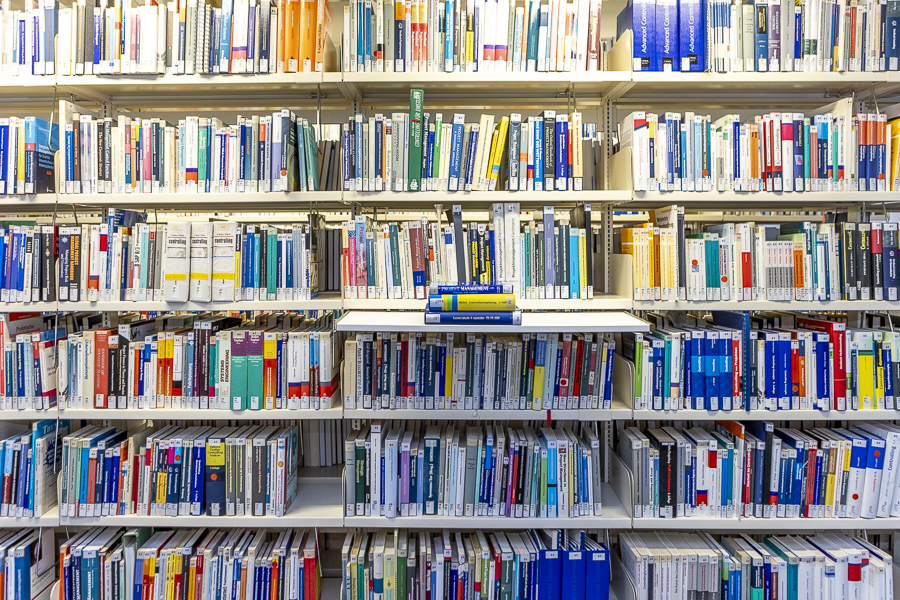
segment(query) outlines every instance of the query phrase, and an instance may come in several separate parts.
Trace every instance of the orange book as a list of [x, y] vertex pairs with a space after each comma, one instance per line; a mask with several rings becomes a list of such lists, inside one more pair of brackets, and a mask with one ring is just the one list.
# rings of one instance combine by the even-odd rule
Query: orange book
[[159, 332], [157, 339], [157, 366], [156, 389], [156, 408], [165, 408], [165, 365], [166, 343], [165, 341], [168, 336], [167, 332]]
[[286, 0], [277, 0], [277, 13], [278, 17], [277, 26], [277, 37], [276, 70], [279, 74], [285, 72], [285, 20]]
[[877, 185], [879, 191], [888, 191], [890, 187], [885, 185], [886, 177], [886, 173], [889, 169], [890, 165], [890, 149], [887, 138], [887, 116], [883, 113], [875, 115], [877, 121], [875, 126], [876, 134], [876, 144], [880, 154], [884, 158], [878, 162]]
[[285, 72], [298, 72], [300, 63], [300, 38], [301, 16], [301, 5], [300, 0], [287, 0], [287, 9], [284, 27], [284, 32]]
[[300, 70], [303, 72], [313, 72], [315, 59], [316, 47], [316, 30], [317, 8], [318, 2], [315, 0], [302, 0], [300, 4], [301, 8], [299, 33], [300, 41]]
[[[333, 21], [333, 11], [329, 0], [318, 0], [317, 5], [316, 30], [315, 45], [315, 57], [314, 70], [317, 72], [323, 72], [327, 40], [330, 38]], [[384, 26], [391, 26], [388, 22]]]
[[277, 357], [278, 334], [274, 331], [264, 332], [263, 364], [264, 370], [264, 408], [269, 409], [275, 409], [274, 400], [276, 395]]
[[[751, 139], [750, 141], [751, 145], [750, 150], [751, 172], [751, 176], [754, 178], [759, 179], [759, 162], [758, 139], [758, 128], [755, 124], [751, 126]], [[703, 175], [707, 175], [705, 171]]]

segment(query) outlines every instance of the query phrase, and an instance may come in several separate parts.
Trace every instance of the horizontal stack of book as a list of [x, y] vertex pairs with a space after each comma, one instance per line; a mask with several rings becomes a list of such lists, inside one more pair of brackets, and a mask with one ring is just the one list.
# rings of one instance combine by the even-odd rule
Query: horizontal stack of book
[[433, 289], [436, 293], [429, 295], [424, 315], [426, 324], [484, 324], [521, 325], [522, 312], [516, 309], [516, 298], [511, 285], [477, 284], [437, 285]]
[[286, 109], [262, 116], [238, 117], [236, 125], [226, 125], [219, 118], [188, 116], [174, 124], [158, 118], [134, 118], [121, 115], [115, 120], [81, 113], [73, 106], [60, 131], [59, 148], [64, 150], [65, 176], [61, 183], [61, 193], [74, 194], [181, 193], [198, 194], [337, 190], [339, 170], [339, 126], [333, 125], [318, 126]]
[[342, 66], [344, 72], [544, 72], [597, 71], [601, 69], [602, 49], [600, 34], [601, 0], [584, 0], [573, 3], [506, 0], [496, 3], [481, 1], [457, 2], [442, 0], [423, 0], [407, 5], [401, 2], [372, 5], [355, 0], [344, 8], [343, 23]]
[[889, 327], [858, 329], [849, 327], [845, 319], [835, 315], [820, 316], [714, 311], [709, 322], [697, 319], [683, 326], [669, 326], [660, 315], [647, 315], [654, 324], [650, 334], [622, 333], [620, 341], [621, 357], [634, 367], [634, 408], [645, 410], [758, 410], [863, 411], [877, 409], [895, 410], [895, 390], [900, 389], [900, 338]]
[[735, 593], [738, 598], [791, 598], [796, 591], [798, 598], [844, 598], [852, 596], [861, 600], [873, 600], [893, 597], [892, 562], [891, 553], [861, 537], [852, 538], [840, 533], [825, 532], [804, 536], [788, 535], [751, 537], [747, 535], [723, 536], [718, 540], [708, 533], [643, 532], [620, 534], [621, 566], [632, 585], [654, 599], [675, 600], [674, 588], [690, 597], [709, 594], [716, 596]]
[[412, 599], [426, 597], [460, 600], [467, 598], [502, 598], [513, 600], [536, 598], [575, 600], [609, 600], [610, 560], [608, 547], [585, 532], [577, 530], [547, 530], [520, 532], [412, 532], [405, 529], [391, 531], [347, 533], [342, 549], [343, 598], [366, 598], [368, 589], [382, 590], [385, 598]]
[[620, 431], [617, 453], [633, 475], [634, 516], [648, 518], [698, 517], [721, 518], [873, 518], [900, 516], [900, 492], [898, 488], [896, 460], [900, 454], [900, 427], [887, 423], [857, 422], [854, 427], [797, 429], [777, 427], [767, 421], [718, 421], [714, 429], [666, 427], [642, 431], [632, 426]]
[[58, 149], [58, 125], [37, 117], [29, 116], [23, 118], [15, 117], [0, 117], [0, 195], [47, 193], [56, 193], [55, 160], [54, 152]]
[[633, 71], [798, 72], [895, 71], [899, 68], [897, 38], [900, 27], [900, 10], [888, 4], [874, 5], [828, 0], [808, 0], [799, 4], [783, 0], [738, 2], [720, 1], [709, 3], [692, 0], [630, 0], [618, 20], [618, 38], [627, 30], [633, 30]]
[[181, 428], [175, 425], [155, 426], [144, 422], [128, 430], [102, 426], [88, 426], [64, 437], [62, 444], [60, 507], [60, 516], [75, 518], [117, 515], [174, 516], [284, 516], [291, 506], [297, 491], [297, 470], [300, 447], [297, 425], [288, 423], [283, 426], [246, 425], [239, 427], [202, 426]]
[[616, 344], [611, 334], [530, 333], [509, 335], [475, 333], [417, 334], [357, 333], [344, 341], [343, 393], [345, 408], [452, 410], [519, 410], [610, 409], [612, 400], [612, 376]]
[[[322, 72], [332, 53], [331, 30], [333, 12], [328, 0], [317, 2], [290, 2], [227, 0], [220, 5], [193, 0], [171, 0], [148, 6], [121, 5], [96, 7], [78, 1], [69, 8], [58, 8], [57, 70], [60, 75], [162, 74], [171, 75], [188, 74]], [[50, 3], [53, 8], [53, 33], [56, 34], [56, 8]], [[53, 61], [52, 35], [49, 58]]]
[[647, 301], [685, 300], [692, 302], [719, 301], [768, 301], [805, 302], [841, 300], [898, 300], [900, 292], [898, 277], [898, 224], [893, 222], [793, 222], [778, 224], [748, 222], [708, 225], [696, 233], [686, 235], [682, 220], [671, 226], [671, 220], [665, 219], [667, 226], [661, 228], [652, 223], [620, 229], [621, 252], [632, 257], [633, 299]]
[[583, 123], [581, 112], [566, 113], [547, 110], [536, 116], [523, 118], [519, 112], [497, 118], [491, 114], [482, 114], [479, 122], [466, 123], [465, 113], [455, 113], [450, 121], [443, 120], [443, 113], [422, 112], [424, 99], [421, 90], [414, 90], [409, 113], [378, 114], [368, 117], [357, 113], [343, 128], [342, 147], [343, 189], [353, 191], [541, 191], [570, 191], [597, 190], [600, 186], [595, 171], [600, 163], [601, 141], [595, 124]]
[[519, 203], [496, 203], [491, 205], [489, 223], [463, 222], [462, 205], [453, 205], [448, 214], [448, 226], [426, 220], [381, 223], [363, 215], [342, 224], [343, 296], [347, 298], [386, 299], [410, 298], [425, 299], [426, 293], [435, 294], [437, 285], [471, 285], [502, 286], [482, 288], [529, 299], [592, 299], [594, 294], [594, 249], [596, 236], [593, 230], [591, 204], [583, 204], [566, 213], [549, 206], [529, 214], [520, 214]]
[[[128, 321], [116, 327], [97, 326], [71, 333], [59, 343], [58, 389], [59, 403], [63, 408], [133, 409], [170, 408], [241, 410], [304, 409], [329, 409], [339, 396], [341, 355], [344, 334], [333, 330], [331, 315], [306, 321], [302, 315], [287, 313], [264, 313], [243, 321], [241, 317], [186, 314]], [[18, 402], [20, 397], [28, 398], [29, 387], [10, 390], [9, 397]]]
[[518, 429], [500, 426], [421, 425], [419, 431], [407, 430], [405, 422], [374, 420], [358, 431], [352, 432], [345, 442], [346, 467], [345, 472], [346, 516], [383, 516], [389, 518], [428, 515], [465, 517], [548, 518], [569, 518], [601, 515], [601, 466], [606, 458], [599, 439], [591, 424], [584, 423], [534, 429], [529, 426]]
[[232, 600], [258, 600], [290, 598], [308, 600], [320, 600], [322, 588], [319, 543], [316, 530], [290, 529], [280, 531], [237, 529], [230, 530], [197, 528], [170, 530], [142, 527], [129, 529], [96, 527], [82, 531], [63, 541], [58, 548], [59, 570], [52, 573], [59, 576], [61, 599], [88, 598], [95, 600], [135, 600], [161, 598], [205, 600], [221, 593]]
[[0, 432], [0, 473], [2, 477], [2, 496], [0, 500], [0, 517], [23, 518], [40, 517], [57, 504], [57, 472], [61, 451], [60, 439], [70, 432], [70, 422], [53, 420], [34, 421], [30, 426], [9, 423], [5, 424]]
[[[773, 112], [742, 120], [740, 115], [728, 114], [716, 120], [691, 112], [658, 114], [641, 111], [632, 112], [620, 125], [620, 149], [631, 148], [633, 189], [637, 191], [688, 191], [791, 192], [887, 191], [900, 188], [900, 161], [893, 152], [885, 113], [855, 114], [848, 98], [821, 109], [814, 114]], [[889, 129], [900, 127], [900, 120]]]

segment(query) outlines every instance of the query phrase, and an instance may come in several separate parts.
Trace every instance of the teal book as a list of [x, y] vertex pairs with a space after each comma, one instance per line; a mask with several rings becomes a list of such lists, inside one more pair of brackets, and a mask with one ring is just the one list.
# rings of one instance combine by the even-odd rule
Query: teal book
[[264, 362], [263, 358], [264, 344], [264, 329], [255, 329], [247, 331], [247, 339], [245, 343], [247, 348], [246, 362], [247, 380], [247, 397], [250, 409], [259, 410], [264, 407]]
[[248, 330], [238, 329], [232, 332], [231, 349], [231, 375], [230, 386], [231, 410], [243, 410], [247, 408], [248, 374], [247, 368]]
[[423, 135], [422, 125], [424, 102], [424, 91], [420, 89], [412, 89], [410, 93], [410, 122], [408, 138], [409, 152], [409, 191], [414, 192], [421, 191], [422, 187], [421, 165], [422, 161]]
[[310, 125], [309, 121], [304, 118], [303, 123], [304, 145], [306, 166], [307, 186], [310, 191], [318, 191], [320, 183], [319, 179], [318, 146], [315, 131]]
[[270, 226], [268, 231], [266, 256], [267, 262], [266, 277], [267, 300], [273, 300], [277, 299], [278, 273], [278, 232], [274, 228]]

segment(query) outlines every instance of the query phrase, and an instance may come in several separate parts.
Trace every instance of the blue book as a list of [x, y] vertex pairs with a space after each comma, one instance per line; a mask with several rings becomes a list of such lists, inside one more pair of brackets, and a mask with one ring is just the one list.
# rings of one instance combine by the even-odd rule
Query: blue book
[[706, 332], [698, 329], [690, 329], [691, 339], [690, 338], [691, 347], [691, 373], [690, 377], [693, 402], [693, 409], [698, 410], [703, 410], [707, 408], [706, 403], [707, 388], [706, 383], [705, 369], [706, 339]]
[[446, 312], [425, 312], [425, 325], [452, 324], [462, 325], [469, 324], [519, 325], [521, 325], [522, 315], [520, 310], [508, 312], [497, 312], [481, 311], [459, 312], [450, 311]]
[[[561, 598], [568, 600], [585, 600], [585, 553], [581, 548], [574, 540], [570, 540], [570, 544], [569, 549], [564, 549], [560, 551], [562, 556], [561, 575]], [[594, 598], [594, 593], [597, 590], [592, 590], [592, 598]]]
[[[869, 174], [868, 173], [868, 149], [866, 144], [861, 143], [862, 135], [858, 135], [858, 141], [857, 160], [858, 164], [857, 175], [858, 191], [868, 191]], [[862, 132], [866, 126], [866, 121], [860, 120], [858, 124], [859, 131]]]
[[556, 437], [553, 431], [548, 427], [542, 427], [540, 431], [540, 436], [547, 448], [547, 511], [546, 518], [557, 518], [557, 460]]
[[424, 146], [423, 167], [423, 180], [430, 181], [433, 179], [431, 176], [433, 172], [434, 164], [434, 158], [436, 138], [438, 134], [436, 127], [428, 123], [429, 115], [425, 116], [427, 136], [427, 142]]
[[652, 353], [651, 357], [652, 373], [652, 386], [653, 408], [661, 411], [663, 407], [663, 381], [664, 373], [665, 343], [664, 339], [650, 338]]
[[533, 171], [534, 177], [533, 179], [534, 191], [543, 191], [543, 170], [544, 158], [543, 154], [544, 144], [544, 129], [540, 120], [536, 120], [532, 123], [537, 126], [532, 128], [534, 135], [534, 166]]
[[394, 43], [394, 72], [402, 72], [406, 71], [406, 39], [408, 34], [406, 28], [405, 16], [401, 14], [400, 18], [396, 18], [395, 12], [394, 24], [395, 28]]
[[459, 191], [459, 177], [462, 164], [462, 146], [465, 127], [465, 115], [461, 113], [455, 113], [453, 118], [451, 134], [450, 147], [449, 182], [449, 191]]
[[719, 331], [707, 331], [705, 342], [705, 381], [707, 393], [706, 406], [706, 410], [722, 410], [721, 399], [719, 396], [719, 375], [721, 358], [720, 353]]
[[[870, 155], [874, 152], [874, 166], [872, 157], [870, 156], [870, 168], [874, 167], [874, 174], [870, 170], [869, 177], [869, 187], [870, 191], [877, 191], [879, 184], [883, 189], [882, 191], [889, 190], [890, 186], [886, 184], [886, 144], [872, 144], [870, 147]], [[879, 121], [886, 122], [886, 115], [883, 114], [877, 115]], [[876, 127], [876, 131], [881, 127], [880, 123]]]
[[657, 54], [655, 71], [680, 71], [681, 67], [679, 59], [680, 46], [679, 41], [679, 13], [678, 0], [656, 0], [656, 46]]
[[556, 141], [555, 148], [556, 152], [555, 161], [555, 182], [557, 191], [567, 191], [568, 139], [568, 124], [566, 114], [557, 114], [555, 124], [555, 133]]
[[468, 155], [466, 158], [466, 178], [464, 183], [465, 191], [471, 191], [473, 183], [475, 158], [476, 154], [479, 132], [477, 127], [473, 126], [470, 137], [470, 140], [468, 150]]
[[887, 71], [895, 71], [900, 70], [900, 0], [888, 0], [887, 5], [885, 48], [885, 66]]
[[667, 162], [667, 180], [666, 184], [669, 191], [674, 187], [676, 160], [675, 161], [676, 138], [680, 135], [676, 131], [676, 127], [677, 121], [672, 117], [673, 113], [666, 113], [666, 144], [667, 154], [666, 158]]
[[767, 0], [754, 0], [755, 18], [755, 63], [756, 71], [761, 72], [768, 71], [768, 4]]
[[364, 10], [365, 26], [365, 52], [364, 54], [366, 63], [371, 63], [373, 58], [372, 45], [372, 37], [373, 37], [371, 29], [372, 25], [372, 4], [370, 3], [361, 3], [365, 6]]
[[678, 5], [678, 20], [679, 32], [678, 41], [679, 47], [680, 71], [702, 72], [706, 70], [706, 3], [699, 0], [679, 0]]
[[[656, 44], [656, 4], [654, 0], [628, 0], [622, 14], [622, 19], [620, 23], [617, 38], [629, 29], [633, 31], [633, 71], [651, 71], [658, 70], [656, 58], [657, 49]], [[705, 36], [705, 31], [700, 34]]]
[[[350, 139], [349, 126], [345, 125], [342, 129], [342, 136], [341, 140], [342, 148], [342, 159], [343, 191], [350, 191]], [[273, 150], [273, 155], [278, 155], [274, 152]]]
[[466, 283], [464, 284], [441, 284], [428, 286], [427, 295], [460, 294], [508, 294], [513, 293], [512, 284], [488, 284]]
[[[356, 182], [355, 185], [357, 191], [362, 191], [363, 163], [363, 144], [366, 143], [363, 139], [362, 122], [362, 115], [356, 115], [355, 124], [355, 173]], [[363, 3], [359, 3], [361, 7]]]
[[445, 18], [444, 29], [445, 45], [444, 54], [445, 58], [443, 67], [445, 72], [453, 72], [454, 68], [454, 49], [456, 24], [454, 23], [455, 9], [453, 0], [447, 0], [445, 6]]

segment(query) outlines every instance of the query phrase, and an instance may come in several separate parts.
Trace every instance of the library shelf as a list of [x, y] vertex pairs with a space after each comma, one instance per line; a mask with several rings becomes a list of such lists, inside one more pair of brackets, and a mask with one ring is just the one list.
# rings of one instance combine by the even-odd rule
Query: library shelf
[[39, 302], [23, 303], [17, 302], [15, 303], [4, 303], [0, 304], [0, 313], [20, 313], [43, 312], [55, 312], [57, 309], [57, 302]]
[[727, 518], [695, 517], [679, 517], [670, 519], [658, 518], [632, 518], [632, 529], [638, 530], [741, 530], [741, 522], [737, 517]]
[[60, 409], [58, 418], [69, 419], [106, 420], [213, 420], [217, 421], [232, 420], [340, 420], [343, 416], [343, 410], [338, 400], [330, 409], [282, 409], [260, 410], [198, 409], [158, 408], [140, 409], [108, 409], [78, 408]]
[[[533, 299], [517, 298], [516, 302], [517, 308], [527, 311], [546, 310], [556, 311], [571, 310], [578, 310], [593, 311], [606, 310], [627, 311], [632, 309], [632, 301], [623, 296], [595, 293], [594, 299]], [[344, 298], [342, 302], [342, 308], [346, 310], [410, 310], [423, 311], [426, 306], [426, 301], [422, 299], [356, 299]]]
[[446, 421], [456, 420], [461, 421], [546, 421], [550, 420], [591, 422], [598, 421], [609, 421], [619, 419], [631, 420], [631, 411], [620, 401], [614, 398], [611, 409], [552, 409], [548, 410], [516, 409], [493, 410], [489, 409], [459, 409], [437, 410], [402, 409], [344, 409], [344, 417], [351, 419], [384, 419], [409, 420], [407, 419]]
[[398, 527], [413, 529], [480, 529], [484, 530], [497, 529], [511, 530], [531, 528], [538, 529], [630, 529], [632, 520], [609, 484], [605, 483], [601, 486], [602, 506], [602, 515], [567, 518], [543, 518], [465, 517], [427, 515], [390, 518], [379, 516], [345, 516], [344, 521], [346, 527], [391, 528]]
[[523, 313], [521, 325], [472, 324], [458, 325], [425, 325], [423, 312], [399, 312], [349, 311], [335, 322], [335, 328], [340, 331], [422, 332], [466, 332], [477, 331], [483, 333], [594, 332], [622, 332], [626, 331], [643, 332], [649, 331], [649, 324], [633, 315], [622, 312], [559, 313]]
[[2, 85], [0, 85], [0, 97], [9, 98], [18, 98], [27, 99], [31, 102], [40, 99], [48, 101], [52, 101], [56, 93], [56, 77], [53, 75], [25, 75], [21, 76], [10, 76], [4, 77]]
[[347, 203], [371, 206], [389, 206], [393, 211], [418, 207], [428, 207], [433, 210], [436, 204], [442, 205], [444, 209], [450, 209], [453, 204], [461, 204], [465, 210], [477, 207], [488, 208], [492, 203], [517, 202], [525, 208], [538, 208], [546, 205], [564, 208], [586, 203], [595, 204], [616, 204], [630, 201], [632, 194], [626, 190], [543, 191], [507, 191], [503, 190], [485, 191], [459, 191], [454, 192], [440, 191], [405, 192], [391, 191], [343, 191], [343, 200]]
[[184, 527], [343, 527], [343, 496], [341, 480], [332, 478], [326, 482], [306, 483], [299, 486], [292, 505], [284, 517], [267, 516], [214, 516], [208, 515], [171, 517], [135, 515], [120, 515], [96, 517], [60, 517], [59, 524], [65, 526]]
[[58, 413], [56, 408], [52, 408], [47, 410], [27, 409], [20, 410], [16, 409], [10, 409], [0, 410], [0, 421], [35, 421], [49, 419], [54, 420], [58, 418]]
[[675, 204], [689, 208], [703, 208], [743, 210], [769, 208], [784, 210], [800, 210], [806, 207], [822, 208], [844, 206], [850, 203], [896, 204], [900, 199], [896, 192], [856, 192], [817, 192], [813, 191], [795, 192], [721, 192], [717, 191], [701, 192], [674, 191], [670, 192], [648, 191], [633, 191], [627, 208], [656, 208]]
[[248, 310], [272, 311], [289, 310], [338, 310], [342, 308], [342, 303], [339, 293], [322, 293], [311, 300], [265, 300], [222, 302], [188, 302], [180, 303], [160, 301], [131, 301], [91, 302], [87, 301], [71, 302], [59, 302], [58, 309], [62, 311], [83, 311], [87, 310], [116, 312], [123, 311], [130, 311], [141, 312], [147, 311], [166, 312], [175, 311], [198, 312], [213, 310], [233, 311]]
[[801, 301], [797, 300], [783, 301], [758, 300], [752, 301], [738, 301], [734, 300], [689, 302], [683, 301], [645, 301], [633, 300], [633, 306], [634, 310], [675, 310], [679, 311], [726, 310], [760, 311], [765, 310], [814, 311], [891, 310], [900, 310], [900, 302], [884, 300], [869, 300]]
[[741, 529], [749, 531], [788, 531], [792, 530], [805, 531], [838, 530], [850, 530], [887, 531], [900, 529], [900, 517], [875, 518], [871, 519], [857, 518], [808, 518], [792, 517], [788, 518], [782, 517], [766, 518], [744, 517], [739, 520]]
[[632, 419], [637, 420], [692, 421], [736, 420], [741, 421], [843, 421], [866, 420], [891, 420], [900, 418], [900, 411], [889, 409], [852, 410], [848, 411], [790, 410], [784, 410], [774, 411], [759, 409], [749, 411], [743, 410], [721, 411], [691, 410], [662, 411], [638, 409], [633, 411]]
[[54, 527], [59, 526], [60, 519], [58, 506], [54, 506], [46, 511], [42, 516], [29, 518], [21, 517], [0, 517], [0, 531], [7, 529], [18, 528], [31, 528]]
[[[54, 193], [40, 193], [42, 194], [0, 195], [0, 212], [7, 213], [28, 214], [29, 210], [37, 211], [43, 213], [54, 210], [57, 204], [58, 194]], [[0, 89], [5, 89], [1, 85]]]
[[259, 210], [266, 212], [289, 209], [308, 209], [312, 206], [343, 206], [340, 191], [298, 191], [290, 192], [203, 193], [107, 194], [58, 194], [59, 208], [60, 212], [70, 210], [67, 205], [74, 207], [145, 209], [149, 206], [155, 209], [166, 210], [199, 210], [212, 212], [229, 211], [236, 209]]

